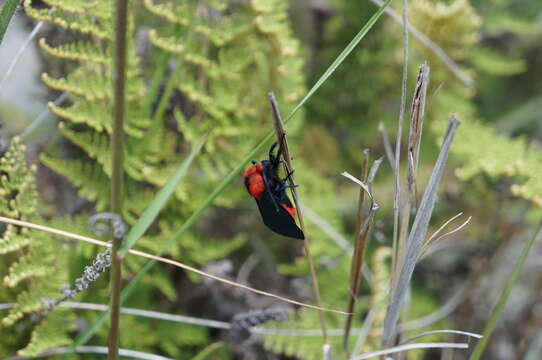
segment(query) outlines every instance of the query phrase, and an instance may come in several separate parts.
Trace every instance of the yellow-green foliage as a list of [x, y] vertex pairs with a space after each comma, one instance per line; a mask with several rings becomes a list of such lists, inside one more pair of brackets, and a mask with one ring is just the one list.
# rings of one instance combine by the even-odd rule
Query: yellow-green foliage
[[[20, 138], [13, 138], [10, 150], [0, 158], [0, 196], [2, 200], [0, 203], [0, 212], [5, 216], [25, 220], [35, 211], [37, 203], [37, 198], [35, 190], [34, 178], [35, 168], [29, 169], [26, 165], [24, 156], [25, 152], [24, 146], [20, 142]], [[29, 241], [27, 234], [28, 230], [19, 228], [12, 225], [5, 225], [0, 242], [0, 253], [4, 254], [10, 252], [15, 251], [28, 245]]]
[[[125, 216], [131, 223], [150, 198], [152, 191], [137, 184], [145, 183], [154, 187], [163, 185], [182, 155], [195, 140], [212, 129], [205, 152], [198, 160], [205, 174], [198, 174], [198, 187], [184, 186], [176, 192], [177, 200], [189, 202], [180, 207], [176, 206], [176, 217], [190, 213], [208, 191], [208, 186], [215, 182], [237, 162], [240, 155], [250, 149], [265, 130], [264, 124], [270, 124], [266, 92], [273, 91], [288, 105], [299, 99], [302, 93], [301, 60], [298, 55], [299, 45], [293, 38], [287, 23], [286, 0], [254, 1], [241, 4], [216, 1], [186, 1], [179, 5], [174, 2], [157, 3], [147, 0], [143, 5], [155, 16], [158, 29], [150, 29], [149, 39], [158, 48], [172, 54], [171, 62], [179, 68], [171, 74], [175, 87], [183, 97], [182, 106], [173, 108], [179, 129], [167, 128], [163, 119], [152, 122], [142, 105], [156, 101], [145, 97], [146, 91], [132, 40], [134, 25], [130, 20], [128, 43], [125, 170], [128, 176], [125, 188]], [[71, 0], [66, 2], [46, 1], [53, 9], [37, 9], [25, 2], [28, 14], [34, 18], [49, 22], [83, 35], [93, 35], [69, 44], [52, 47], [45, 38], [40, 40], [41, 48], [51, 56], [75, 62], [77, 66], [63, 78], [56, 78], [43, 74], [43, 81], [51, 88], [69, 93], [71, 105], [62, 107], [50, 104], [51, 112], [64, 119], [59, 128], [64, 137], [83, 151], [86, 157], [73, 159], [51, 154], [41, 155], [44, 164], [67, 177], [78, 187], [80, 195], [95, 202], [98, 212], [107, 208], [111, 167], [110, 143], [112, 103], [112, 1], [87, 2], [80, 0]], [[171, 33], [167, 32], [167, 22], [171, 23]]]
[[[0, 268], [4, 290], [9, 295], [1, 300], [14, 302], [15, 306], [4, 315], [0, 324], [3, 334], [13, 332], [20, 334], [30, 331], [34, 325], [32, 319], [23, 319], [25, 315], [43, 311], [42, 298], [59, 298], [62, 284], [67, 283], [67, 272], [65, 258], [59, 250], [64, 246], [52, 239], [48, 234], [10, 225], [2, 226], [0, 241], [0, 256], [2, 265]], [[37, 220], [37, 195], [35, 185], [35, 167], [27, 167], [25, 160], [25, 148], [18, 138], [13, 138], [9, 151], [0, 158], [0, 195], [3, 200], [0, 204], [0, 215], [27, 221]], [[30, 341], [25, 348], [19, 351], [20, 356], [33, 356], [48, 348], [70, 344], [67, 333], [72, 327], [73, 318], [62, 311], [54, 311], [45, 318], [40, 320], [32, 331]], [[1, 350], [7, 352], [0, 355], [13, 355], [14, 348]]]
[[[483, 173], [494, 179], [505, 177], [512, 180], [513, 184], [511, 190], [514, 195], [531, 201], [539, 206], [542, 206], [542, 176], [541, 165], [542, 157], [536, 148], [529, 148], [525, 140], [520, 138], [514, 139], [498, 134], [488, 125], [481, 122], [477, 117], [473, 107], [468, 101], [475, 94], [456, 81], [450, 81], [449, 71], [437, 60], [432, 60], [431, 81], [433, 88], [444, 82], [443, 88], [435, 95], [435, 104], [430, 111], [430, 116], [436, 119], [432, 127], [436, 132], [443, 132], [450, 111], [456, 111], [461, 124], [452, 148], [452, 154], [461, 159], [462, 167], [455, 172], [461, 180], [467, 180]], [[417, 0], [412, 3], [411, 22], [442, 47], [456, 61], [468, 60], [478, 70], [494, 75], [508, 76], [525, 70], [523, 61], [506, 58], [492, 50], [484, 48], [473, 51], [469, 49], [478, 42], [481, 20], [467, 0], [457, 0], [449, 5], [422, 0]], [[421, 58], [434, 58], [429, 50], [418, 46], [417, 51], [421, 54]]]
[[[409, 21], [434, 42], [440, 46], [452, 59], [461, 64], [468, 59], [471, 48], [478, 43], [480, 36], [479, 31], [482, 21], [468, 0], [455, 0], [448, 4], [440, 1], [415, 0], [411, 3]], [[444, 82], [443, 91], [465, 97], [471, 94], [466, 87], [451, 75], [450, 71], [435, 54], [432, 50], [417, 41], [412, 41], [415, 52], [414, 65], [427, 60], [431, 68], [431, 82], [435, 88]], [[475, 73], [468, 70], [468, 75], [472, 77]]]
[[460, 156], [464, 163], [462, 167], [456, 171], [459, 178], [466, 180], [483, 173], [492, 178], [509, 178], [513, 183], [511, 190], [514, 195], [533, 202], [538, 206], [542, 206], [542, 156], [538, 147], [529, 147], [525, 139], [521, 138], [510, 139], [509, 137], [497, 134], [492, 128], [477, 121], [473, 121], [462, 125], [463, 129], [459, 132], [454, 145], [456, 154]]
[[[52, 8], [37, 9], [32, 7], [30, 1], [25, 1], [26, 11], [30, 16], [91, 37], [55, 47], [50, 46], [46, 39], [41, 39], [40, 44], [46, 53], [57, 58], [74, 61], [79, 65], [63, 78], [54, 78], [47, 74], [43, 74], [42, 79], [52, 89], [69, 93], [71, 106], [62, 107], [49, 103], [50, 111], [67, 121], [59, 125], [60, 132], [67, 138], [86, 153], [88, 159], [69, 159], [43, 154], [41, 159], [44, 164], [67, 177], [79, 188], [80, 195], [92, 201], [96, 201], [98, 210], [106, 209], [109, 196], [109, 179], [111, 172], [110, 138], [112, 131], [112, 78], [113, 10], [112, 1], [100, 1], [90, 2], [75, 0], [68, 1], [46, 1]], [[145, 91], [143, 80], [140, 76], [133, 41], [128, 41], [126, 101], [126, 119], [124, 127], [126, 134], [125, 172], [134, 180], [152, 182], [149, 168], [157, 165], [166, 156], [172, 153], [172, 146], [162, 128], [149, 132], [150, 119], [144, 117], [142, 110], [142, 101]], [[130, 184], [125, 189], [126, 206], [124, 215], [130, 219], [142, 209], [145, 203], [142, 199], [149, 199], [143, 192]], [[154, 146], [161, 141], [162, 147]], [[134, 29], [131, 21], [129, 28]]]
[[[302, 96], [303, 89], [298, 42], [293, 37], [288, 25], [286, 0], [235, 2], [237, 1], [143, 1], [144, 7], [133, 3], [130, 12], [127, 55], [127, 79], [124, 170], [125, 176], [123, 217], [132, 224], [159, 188], [163, 185], [196, 140], [211, 130], [204, 151], [197, 161], [200, 168], [188, 174], [154, 227], [137, 243], [140, 249], [155, 253], [161, 245], [203, 201], [222, 178], [259, 139], [272, 128], [267, 93], [274, 90], [285, 112]], [[41, 78], [51, 88], [68, 94], [70, 100], [61, 106], [50, 104], [51, 111], [62, 119], [58, 130], [77, 150], [60, 151], [54, 148], [40, 157], [42, 163], [68, 178], [78, 189], [79, 195], [95, 203], [97, 212], [108, 208], [111, 170], [111, 119], [113, 99], [113, 1], [45, 0], [49, 8], [37, 9], [27, 0], [25, 4], [27, 13], [32, 17], [58, 26], [70, 32], [75, 41], [59, 45], [48, 39], [40, 39], [41, 50], [52, 57], [70, 62], [69, 73], [59, 78], [46, 73]], [[215, 233], [203, 234], [197, 229], [189, 232], [169, 250], [170, 255], [187, 263], [204, 264], [227, 255], [244, 244], [246, 235], [229, 236], [221, 234], [218, 226], [208, 226], [201, 229]], [[168, 101], [166, 116], [156, 116], [150, 105], [159, 103], [160, 99], [150, 98], [146, 87], [160, 70], [150, 67], [142, 69], [135, 51], [135, 6], [151, 22], [149, 34], [151, 63], [161, 55], [170, 55], [168, 72], [162, 81], [165, 89], [172, 80], [175, 89], [174, 100]], [[156, 290], [171, 301], [176, 300], [177, 292], [170, 273], [163, 268], [155, 267], [148, 281], [143, 279], [141, 286], [147, 293], [156, 295]], [[196, 345], [206, 335], [202, 330], [194, 340], [166, 339], [162, 345], [176, 359], [184, 345]], [[231, 207], [243, 194], [243, 187], [237, 187], [217, 201], [222, 206]], [[125, 263], [128, 270], [139, 269], [144, 260], [129, 256]], [[152, 299], [143, 296], [130, 300], [147, 308]], [[136, 345], [143, 342], [138, 336], [131, 339], [121, 339], [124, 346]], [[91, 292], [80, 295], [92, 301], [103, 302], [102, 298]], [[148, 322], [141, 331], [142, 337], [155, 331]], [[92, 255], [80, 247], [78, 256], [84, 254], [87, 261]]]
[[266, 128], [270, 129], [269, 108], [266, 92], [274, 91], [280, 100], [290, 104], [300, 99], [302, 93], [301, 60], [298, 55], [300, 45], [293, 38], [287, 22], [286, 1], [278, 0], [252, 1], [237, 4], [221, 1], [170, 1], [159, 3], [152, 0], [144, 0], [145, 7], [157, 17], [157, 21], [166, 21], [178, 26], [182, 31], [150, 30], [150, 40], [155, 46], [171, 54], [179, 68], [177, 88], [194, 107], [191, 115], [184, 109], [175, 112], [180, 130], [188, 142], [193, 142], [212, 128], [206, 147], [206, 153], [198, 159], [210, 178], [215, 179], [237, 162], [239, 156], [232, 156], [232, 149], [241, 154], [249, 151], [254, 145], [253, 140]]
[[[457, 61], [463, 60], [467, 58], [470, 48], [479, 41], [479, 34], [475, 31], [481, 26], [481, 20], [468, 0], [455, 0], [450, 2], [422, 0], [414, 0], [410, 6], [410, 21], [422, 32], [428, 37], [444, 49], [448, 55]], [[434, 59], [434, 55], [432, 51], [426, 48], [425, 52], [429, 59]], [[437, 61], [429, 61], [432, 63]]]

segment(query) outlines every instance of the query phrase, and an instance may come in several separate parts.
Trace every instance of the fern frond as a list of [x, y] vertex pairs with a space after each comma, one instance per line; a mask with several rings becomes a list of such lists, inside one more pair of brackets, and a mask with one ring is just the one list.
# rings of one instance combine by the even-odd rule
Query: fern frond
[[461, 180], [468, 180], [481, 173], [485, 174], [493, 178], [502, 177], [512, 179], [514, 183], [511, 188], [514, 195], [531, 201], [538, 206], [542, 206], [542, 157], [536, 148], [529, 147], [524, 138], [511, 139], [505, 136], [496, 134], [494, 129], [478, 121], [464, 122], [454, 147], [454, 153], [463, 160], [463, 166], [455, 172]]
[[[37, 206], [37, 197], [34, 180], [35, 178], [35, 166], [27, 167], [24, 155], [26, 148], [17, 136], [11, 140], [10, 149], [0, 159], [0, 197], [4, 200], [0, 202], [0, 214], [22, 220], [29, 220], [29, 217], [34, 213]], [[27, 246], [29, 242], [28, 230], [14, 227], [10, 225], [6, 225], [0, 236], [0, 254], [4, 254], [21, 249]]]
[[149, 39], [152, 44], [158, 48], [176, 55], [180, 55], [185, 49], [185, 46], [181, 43], [180, 43], [178, 38], [174, 36], [168, 37], [159, 36], [154, 28], [153, 30], [149, 31]]
[[100, 1], [89, 1], [82, 3], [76, 0], [45, 0], [45, 3], [52, 7], [56, 7], [68, 12], [79, 14], [87, 12], [88, 10], [95, 9], [99, 5]]
[[27, 256], [22, 258], [19, 262], [14, 263], [9, 269], [9, 275], [4, 277], [3, 284], [8, 287], [14, 287], [18, 285], [21, 281], [32, 278], [39, 277], [43, 277], [47, 275], [48, 271], [43, 262], [31, 261], [33, 260], [37, 260], [43, 255], [39, 254], [33, 258]]
[[[41, 300], [45, 297], [53, 298], [58, 296], [60, 287], [67, 277], [65, 257], [59, 256], [62, 252], [49, 240], [49, 234], [18, 228], [8, 225], [3, 229], [0, 240], [0, 254], [3, 258], [1, 263], [8, 265], [13, 257], [8, 257], [10, 252], [18, 252], [15, 262], [11, 263], [3, 280], [3, 285], [16, 293], [15, 304], [2, 319], [2, 326], [13, 325], [27, 314], [41, 311], [45, 308]], [[13, 138], [9, 149], [0, 160], [0, 193], [8, 196], [9, 201], [4, 201], [0, 207], [0, 214], [14, 217], [18, 219], [31, 220], [38, 218], [37, 193], [35, 185], [35, 167], [27, 166], [24, 158], [25, 148], [18, 138]], [[30, 346], [41, 350], [58, 344], [54, 339], [64, 338], [62, 345], [68, 344], [67, 329], [66, 323], [62, 326], [47, 327], [41, 331], [39, 326], [33, 331]], [[20, 324], [16, 330], [20, 335], [25, 329], [25, 324]]]
[[25, 314], [42, 311], [44, 309], [43, 298], [57, 298], [60, 294], [60, 290], [62, 285], [67, 282], [66, 261], [66, 256], [59, 256], [60, 253], [48, 234], [35, 232], [32, 231], [28, 236], [38, 240], [29, 242], [27, 253], [9, 268], [9, 273], [4, 279], [4, 285], [10, 287], [14, 287], [20, 284], [24, 279], [29, 283], [28, 288], [17, 295], [16, 304], [2, 320], [2, 324], [7, 326], [12, 324], [22, 318]]
[[83, 76], [78, 76], [74, 74], [71, 75], [67, 78], [51, 78], [48, 74], [44, 73], [41, 78], [44, 83], [51, 88], [59, 91], [72, 93], [82, 97], [91, 102], [93, 101], [104, 100], [108, 97], [112, 83], [110, 82], [104, 83], [98, 73], [91, 77]]
[[77, 16], [81, 16], [83, 15], [95, 20], [100, 20], [100, 22], [110, 26], [112, 23], [113, 14], [114, 12], [113, 3], [109, 1], [98, 1], [94, 0], [82, 2], [79, 0], [43, 0], [54, 10], [58, 9], [64, 12], [73, 14]]
[[182, 4], [175, 4], [167, 2], [166, 3], [158, 4], [155, 3], [151, 0], [144, 0], [144, 4], [147, 9], [153, 14], [171, 23], [178, 24], [183, 26], [187, 26], [190, 22], [189, 18], [193, 11], [186, 2]]
[[97, 201], [96, 207], [100, 212], [107, 208], [108, 201], [107, 194], [109, 194], [109, 182], [106, 174], [100, 168], [96, 167], [91, 163], [86, 161], [63, 159], [54, 158], [45, 154], [40, 154], [40, 161], [45, 165], [54, 171], [64, 175], [79, 189], [79, 195], [91, 201]]
[[19, 356], [32, 358], [48, 349], [70, 345], [72, 342], [71, 338], [67, 335], [67, 332], [73, 330], [75, 327], [74, 322], [75, 318], [71, 312], [65, 310], [59, 309], [44, 319], [42, 321], [33, 331], [29, 344], [23, 349], [16, 352]]
[[[97, 24], [95, 18], [84, 13], [77, 13], [70, 10], [76, 10], [69, 6], [67, 10], [62, 7], [63, 1], [58, 1], [58, 5], [52, 10], [46, 8], [38, 9], [31, 6], [32, 0], [25, 0], [24, 5], [26, 13], [33, 18], [37, 20], [47, 22], [68, 30], [76, 31], [85, 35], [91, 35], [99, 39], [112, 39], [112, 21]], [[111, 12], [107, 15], [111, 16]]]
[[109, 64], [111, 60], [111, 54], [107, 53], [100, 47], [85, 41], [79, 41], [55, 47], [49, 46], [46, 42], [45, 38], [39, 39], [39, 44], [42, 50], [51, 56], [63, 59], [90, 62], [100, 64]]
[[110, 178], [111, 176], [111, 155], [110, 148], [111, 144], [110, 137], [106, 134], [93, 131], [73, 131], [64, 125], [66, 124], [62, 122], [58, 124], [60, 132], [68, 139], [86, 152], [89, 157], [96, 160], [101, 166], [105, 174]]
[[[0, 255], [6, 254], [23, 248], [29, 244], [30, 240], [28, 236], [27, 237], [25, 233], [21, 233], [19, 228], [12, 225], [6, 225], [1, 237], [0, 238]], [[2, 214], [11, 217], [12, 215], [2, 212]]]
[[66, 108], [54, 105], [55, 104], [51, 102], [47, 105], [52, 113], [75, 124], [82, 124], [87, 125], [99, 132], [107, 131], [108, 135], [112, 133], [111, 121], [104, 121], [110, 113], [110, 108], [103, 105], [98, 102], [78, 102], [71, 106]]

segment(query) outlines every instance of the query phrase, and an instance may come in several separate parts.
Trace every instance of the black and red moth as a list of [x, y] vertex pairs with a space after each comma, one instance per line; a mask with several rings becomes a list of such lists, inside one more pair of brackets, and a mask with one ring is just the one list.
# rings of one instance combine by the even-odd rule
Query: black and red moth
[[285, 192], [288, 187], [285, 182], [291, 174], [287, 174], [286, 178], [281, 179], [278, 174], [278, 170], [280, 163], [280, 157], [282, 150], [280, 146], [276, 156], [273, 152], [278, 143], [274, 143], [269, 152], [269, 160], [262, 160], [260, 165], [257, 161], [252, 161], [252, 166], [246, 169], [243, 175], [245, 185], [250, 195], [255, 198], [263, 221], [266, 226], [274, 232], [284, 236], [300, 239], [304, 239], [304, 235], [301, 229], [297, 225], [295, 221], [295, 208]]

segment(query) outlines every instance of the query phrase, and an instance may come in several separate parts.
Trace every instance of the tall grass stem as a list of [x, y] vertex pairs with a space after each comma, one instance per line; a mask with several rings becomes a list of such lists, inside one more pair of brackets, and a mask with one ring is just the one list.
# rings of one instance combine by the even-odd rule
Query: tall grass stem
[[[110, 204], [111, 212], [121, 215], [123, 207], [123, 181], [124, 129], [126, 53], [128, 10], [128, 0], [116, 0], [115, 20], [115, 46], [113, 75], [114, 97], [112, 147], [111, 199]], [[122, 257], [118, 255], [118, 251], [121, 246], [122, 239], [114, 235], [112, 250], [111, 299], [111, 308], [110, 325], [108, 341], [108, 360], [114, 360], [118, 359], [119, 335], [120, 297], [122, 277]]]
[[483, 332], [483, 339], [479, 341], [472, 354], [469, 360], [479, 360], [484, 351], [495, 328], [499, 319], [503, 312], [506, 304], [523, 266], [536, 239], [540, 236], [542, 228], [542, 220], [540, 220], [536, 230], [530, 239], [528, 240], [523, 249], [502, 293], [489, 319]]

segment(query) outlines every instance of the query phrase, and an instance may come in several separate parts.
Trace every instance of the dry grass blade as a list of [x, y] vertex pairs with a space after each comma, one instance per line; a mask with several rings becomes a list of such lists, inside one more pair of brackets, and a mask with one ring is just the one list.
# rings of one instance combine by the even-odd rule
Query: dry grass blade
[[[355, 230], [356, 232], [356, 241], [358, 237], [361, 230], [361, 226], [363, 222], [364, 216], [364, 209], [365, 191], [361, 188], [359, 192]], [[363, 163], [360, 172], [360, 180], [367, 183], [369, 160], [369, 155], [370, 153], [368, 148], [363, 151]], [[355, 246], [357, 247], [357, 241]]]
[[[362, 237], [361, 226], [363, 222], [364, 210], [365, 190], [360, 188], [359, 192], [355, 230], [355, 244], [352, 257], [350, 279], [350, 285], [348, 302], [347, 306], [348, 312], [352, 313], [356, 302], [356, 297], [358, 292], [359, 282], [359, 272], [363, 263], [363, 259], [365, 244], [364, 238]], [[360, 178], [362, 182], [367, 182], [369, 157], [369, 150], [366, 148], [363, 152], [363, 162], [360, 173]], [[350, 332], [353, 315], [347, 317], [345, 324], [345, 331], [343, 339], [343, 347], [347, 352], [348, 348], [348, 340]]]
[[[362, 180], [354, 181], [360, 185], [361, 191], [367, 194], [371, 201], [369, 211], [365, 219], [361, 219], [361, 215], [358, 215], [360, 224], [355, 230], [358, 232], [352, 260], [349, 294], [347, 307], [347, 311], [350, 315], [346, 316], [345, 329], [343, 340], [343, 348], [347, 349], [349, 335], [352, 322], [354, 309], [360, 281], [366, 242], [376, 213], [380, 207], [376, 202], [372, 193], [372, 185], [377, 171], [383, 159], [382, 157], [374, 162], [368, 175], [364, 174], [366, 181], [365, 185]], [[362, 209], [364, 197], [360, 197], [358, 207], [358, 214], [363, 213]], [[345, 172], [342, 175], [350, 179], [354, 177]], [[366, 163], [362, 170], [362, 174], [366, 172]], [[368, 161], [368, 154], [366, 153], [365, 161]], [[364, 221], [363, 227], [361, 221]]]
[[43, 25], [43, 21], [39, 21], [21, 46], [17, 51], [10, 64], [8, 68], [5, 72], [0, 82], [0, 92], [9, 77], [10, 77], [19, 60], [23, 54], [35, 37]]
[[378, 130], [382, 138], [386, 156], [390, 165], [392, 172], [395, 172], [395, 156], [392, 149], [388, 134], [385, 127], [384, 123], [380, 122], [378, 128]]
[[415, 175], [418, 167], [420, 146], [425, 112], [425, 106], [430, 69], [428, 65], [425, 63], [420, 66], [411, 107], [410, 122], [408, 145], [408, 165], [407, 182], [409, 191], [411, 198], [411, 202], [417, 204], [417, 192], [415, 179]]
[[464, 343], [418, 343], [416, 344], [409, 344], [393, 347], [386, 349], [360, 355], [353, 358], [352, 360], [361, 360], [373, 358], [379, 356], [391, 354], [410, 350], [419, 349], [445, 348], [468, 349], [468, 344]]
[[[210, 274], [185, 264], [169, 259], [135, 250], [130, 250], [128, 253], [154, 260], [160, 262], [169, 264], [187, 271], [189, 271], [205, 277], [258, 294], [270, 297], [296, 305], [324, 312], [331, 312], [344, 315], [348, 314], [339, 310], [329, 309], [300, 302], [295, 300], [270, 293], [260, 290], [229, 280]], [[111, 247], [110, 243], [105, 242], [88, 237], [45, 226], [4, 217], [0, 217], [0, 222], [30, 228], [55, 234], [64, 237], [86, 242], [105, 247]]]
[[[313, 289], [316, 300], [318, 306], [321, 306], [321, 299], [317, 276], [315, 269], [310, 247], [310, 243], [307, 235], [305, 231], [301, 207], [298, 199], [295, 181], [295, 177], [293, 173], [292, 157], [290, 153], [286, 137], [286, 133], [278, 105], [275, 97], [273, 93], [269, 93], [268, 95], [272, 110], [275, 132], [277, 140], [282, 151], [283, 163], [286, 174], [291, 174], [287, 177], [296, 209], [296, 213], [299, 221], [300, 227], [304, 234], [304, 247], [311, 274]], [[328, 339], [324, 316], [322, 312], [319, 312], [319, 319], [325, 344], [328, 343]]]
[[[376, 312], [374, 308], [371, 308], [368, 312], [366, 316], [362, 327], [359, 331], [358, 335], [352, 354], [356, 354], [360, 352], [361, 348], [364, 344], [371, 330]], [[350, 359], [354, 358], [352, 356]]]
[[396, 256], [393, 269], [391, 285], [392, 291], [395, 287], [399, 272], [402, 267], [405, 257], [405, 249], [409, 228], [411, 213], [418, 205], [418, 195], [416, 183], [416, 173], [418, 165], [420, 145], [423, 127], [423, 120], [425, 112], [426, 95], [429, 78], [429, 67], [424, 63], [420, 67], [412, 102], [410, 117], [409, 135], [407, 146], [407, 172], [406, 181], [408, 190], [400, 194], [404, 196], [400, 205], [399, 215], [400, 219], [398, 233]]
[[404, 300], [413, 272], [421, 251], [436, 200], [438, 185], [441, 179], [452, 142], [459, 123], [452, 113], [440, 152], [434, 168], [426, 188], [423, 195], [410, 232], [407, 242], [406, 255], [395, 286], [392, 290], [384, 324], [384, 331], [382, 343], [386, 345], [390, 345], [394, 335], [402, 304]]
[[[134, 308], [122, 307], [120, 309], [121, 314], [130, 315], [147, 318], [167, 321], [180, 323], [226, 330], [230, 329], [231, 327], [230, 323], [220, 321], [167, 313]], [[82, 310], [86, 310], [103, 312], [108, 311], [109, 305], [101, 304], [78, 302], [64, 301], [58, 305], [61, 307]], [[0, 310], [9, 309], [17, 305], [15, 303], [7, 303], [3, 304], [0, 304]]]
[[427, 241], [427, 243], [428, 243], [434, 240], [444, 229], [447, 226], [456, 219], [463, 215], [463, 212], [460, 212], [448, 220], [431, 235]]
[[[47, 122], [49, 118], [51, 122], [57, 120], [51, 115], [49, 105], [47, 105], [43, 111], [37, 116], [37, 118], [30, 123], [21, 134], [20, 136], [23, 142], [28, 141], [31, 136], [38, 129]], [[68, 99], [68, 92], [63, 92], [54, 102], [48, 103], [57, 106], [61, 105], [64, 101]]]
[[[32, 358], [48, 357], [57, 355], [77, 353], [84, 354], [95, 354], [108, 355], [108, 348], [104, 346], [79, 346], [75, 347], [59, 347], [48, 350]], [[128, 349], [118, 348], [119, 355], [128, 358], [146, 360], [174, 360], [171, 358], [157, 355], [144, 352]], [[3, 360], [26, 360], [30, 358], [14, 356], [12, 357], [6, 358]]]
[[461, 335], [469, 337], [473, 337], [479, 339], [483, 337], [482, 335], [475, 333], [457, 330], [451, 330], [445, 329], [447, 330], [436, 330], [423, 332], [405, 340], [400, 344], [405, 344], [413, 341], [422, 337], [434, 334], [450, 334]]
[[431, 246], [437, 243], [444, 238], [449, 236], [459, 231], [465, 227], [469, 223], [473, 216], [470, 216], [461, 224], [455, 228], [439, 236], [438, 236], [441, 231], [450, 223], [463, 213], [460, 213], [449, 220], [438, 229], [425, 243], [420, 254], [420, 260], [430, 254], [429, 250], [434, 246]]
[[[215, 320], [182, 315], [139, 309], [135, 308], [121, 307], [121, 313], [123, 314], [181, 323], [227, 330], [231, 328], [231, 324], [227, 322]], [[410, 321], [399, 325], [400, 328], [406, 330], [412, 330], [430, 325], [446, 316], [451, 312], [450, 305], [452, 310], [456, 307], [458, 295], [462, 300], [464, 290], [458, 293], [446, 304], [437, 311], [422, 318]], [[312, 330], [306, 329], [274, 329], [254, 327], [250, 331], [255, 334], [301, 337], [308, 337], [312, 336], [317, 337], [321, 336], [321, 329], [316, 329]], [[358, 353], [363, 343], [363, 339], [371, 329], [373, 319], [375, 314], [374, 310], [370, 310], [366, 317], [362, 328], [353, 328], [352, 331], [359, 331], [358, 339], [354, 349], [353, 354]], [[100, 311], [104, 312], [108, 310], [108, 306], [102, 304], [88, 303], [65, 301], [58, 306], [82, 310]], [[343, 336], [343, 329], [329, 329], [329, 336]], [[0, 305], [0, 310], [12, 309], [17, 303], [4, 303]], [[477, 334], [463, 332], [458, 332], [477, 337], [481, 336]], [[443, 332], [453, 332], [456, 330], [437, 330], [436, 333]], [[413, 340], [410, 339], [404, 342]]]

